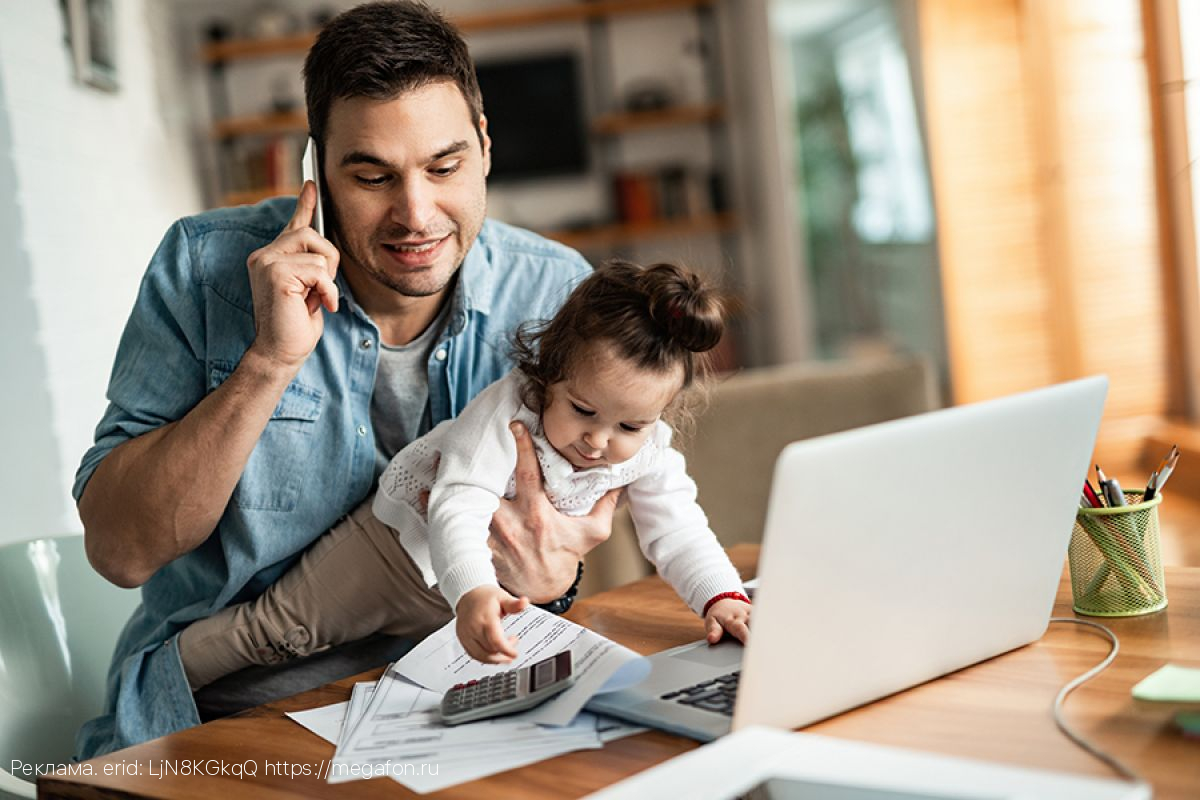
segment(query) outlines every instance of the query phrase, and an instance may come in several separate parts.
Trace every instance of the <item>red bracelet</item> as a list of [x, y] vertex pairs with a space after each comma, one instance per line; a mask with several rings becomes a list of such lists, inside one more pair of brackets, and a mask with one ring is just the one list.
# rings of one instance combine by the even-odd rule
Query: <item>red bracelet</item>
[[703, 609], [702, 616], [706, 616], [708, 611], [713, 604], [723, 599], [736, 599], [751, 605], [751, 600], [745, 595], [740, 592], [724, 592], [716, 595], [707, 601]]

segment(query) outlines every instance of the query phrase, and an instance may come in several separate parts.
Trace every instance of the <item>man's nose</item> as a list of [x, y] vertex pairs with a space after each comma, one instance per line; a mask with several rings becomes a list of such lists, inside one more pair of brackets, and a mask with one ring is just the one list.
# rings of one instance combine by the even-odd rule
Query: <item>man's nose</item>
[[427, 230], [436, 217], [436, 201], [433, 189], [422, 181], [416, 180], [408, 182], [400, 188], [392, 203], [392, 220], [414, 233], [420, 233]]

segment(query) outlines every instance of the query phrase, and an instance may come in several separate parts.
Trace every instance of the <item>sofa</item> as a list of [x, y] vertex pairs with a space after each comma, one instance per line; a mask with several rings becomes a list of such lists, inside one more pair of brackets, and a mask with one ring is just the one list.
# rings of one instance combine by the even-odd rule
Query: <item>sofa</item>
[[[928, 411], [940, 406], [934, 371], [927, 359], [919, 356], [893, 356], [864, 360], [803, 363], [743, 370], [716, 378], [696, 419], [692, 436], [677, 437], [677, 444], [687, 458], [689, 472], [698, 485], [698, 498], [723, 546], [760, 541], [775, 460], [787, 443]], [[629, 514], [623, 507], [617, 511], [611, 538], [588, 555], [579, 596], [583, 597], [651, 574], [652, 567], [640, 553]], [[844, 476], [813, 475], [813, 481], [848, 479]]]

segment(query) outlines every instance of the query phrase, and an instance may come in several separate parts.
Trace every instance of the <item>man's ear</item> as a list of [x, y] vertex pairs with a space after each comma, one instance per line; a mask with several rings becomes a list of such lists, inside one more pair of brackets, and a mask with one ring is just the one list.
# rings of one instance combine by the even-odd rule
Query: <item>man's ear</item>
[[482, 148], [483, 170], [485, 177], [490, 174], [491, 162], [491, 157], [490, 153], [491, 147], [491, 139], [487, 132], [487, 116], [481, 115], [479, 121], [479, 134]]

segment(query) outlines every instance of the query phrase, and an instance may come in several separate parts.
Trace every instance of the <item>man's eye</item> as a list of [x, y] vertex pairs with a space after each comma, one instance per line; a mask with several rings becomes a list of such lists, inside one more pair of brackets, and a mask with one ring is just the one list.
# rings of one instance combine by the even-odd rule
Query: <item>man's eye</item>
[[356, 180], [362, 185], [374, 187], [381, 186], [388, 181], [387, 176], [356, 176]]
[[447, 165], [442, 165], [435, 167], [431, 170], [433, 174], [439, 177], [448, 177], [458, 171], [462, 162], [455, 162]]
[[582, 416], [591, 417], [595, 415], [595, 412], [582, 407], [575, 403], [571, 403], [573, 410]]

